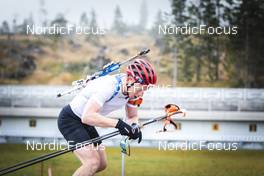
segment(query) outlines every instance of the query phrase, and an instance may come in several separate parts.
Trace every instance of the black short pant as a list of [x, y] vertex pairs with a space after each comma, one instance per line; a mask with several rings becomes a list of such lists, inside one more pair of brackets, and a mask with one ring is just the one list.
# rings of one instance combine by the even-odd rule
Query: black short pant
[[[82, 123], [80, 118], [76, 115], [73, 112], [70, 106], [68, 105], [61, 110], [61, 111], [59, 115], [58, 122], [58, 127], [60, 131], [64, 137], [68, 142], [69, 145], [76, 145], [77, 143], [81, 143], [90, 139], [92, 139], [98, 137], [99, 135], [97, 131], [94, 126], [87, 125]], [[98, 141], [93, 144], [96, 146], [102, 143], [102, 141]]]

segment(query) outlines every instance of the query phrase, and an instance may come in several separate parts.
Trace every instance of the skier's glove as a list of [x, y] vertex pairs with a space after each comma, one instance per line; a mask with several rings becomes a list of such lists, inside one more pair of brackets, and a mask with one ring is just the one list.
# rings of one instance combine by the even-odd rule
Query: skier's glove
[[134, 139], [138, 139], [138, 143], [140, 143], [142, 139], [142, 133], [140, 129], [140, 126], [138, 124], [134, 123], [132, 123], [131, 127], [132, 125], [132, 136], [129, 138]]
[[116, 128], [118, 129], [121, 135], [123, 135], [127, 136], [132, 137], [132, 127], [128, 124], [122, 120], [120, 119], [118, 119], [118, 121], [115, 127]]

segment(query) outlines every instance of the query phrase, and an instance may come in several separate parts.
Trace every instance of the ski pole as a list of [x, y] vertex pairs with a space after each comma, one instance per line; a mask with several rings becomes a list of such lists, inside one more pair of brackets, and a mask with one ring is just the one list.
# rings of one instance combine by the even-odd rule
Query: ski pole
[[[3, 175], [13, 172], [18, 170], [35, 164], [49, 159], [53, 158], [77, 149], [81, 148], [90, 144], [105, 140], [118, 135], [121, 133], [118, 130], [95, 138], [80, 143], [81, 145], [76, 146], [72, 146], [66, 149], [61, 150], [48, 154], [23, 162], [17, 164], [4, 169], [0, 170], [0, 176]], [[168, 117], [168, 116], [167, 112], [166, 115], [149, 120], [140, 125], [140, 128], [144, 128], [143, 127], [153, 123], [164, 119]], [[181, 113], [185, 113], [184, 112], [178, 109], [177, 111], [171, 112], [170, 111], [170, 116]]]
[[83, 145], [79, 146], [73, 146], [66, 149], [57, 151], [52, 153], [35, 158], [24, 162], [19, 163], [13, 166], [0, 170], [0, 175], [4, 175], [18, 170], [35, 164], [41, 162], [58, 156], [69, 152], [80, 148], [84, 145], [85, 146], [91, 144], [95, 142], [99, 142], [99, 141], [107, 139], [118, 135], [119, 133], [119, 131], [115, 131], [110, 133], [99, 137], [85, 141], [81, 143]]

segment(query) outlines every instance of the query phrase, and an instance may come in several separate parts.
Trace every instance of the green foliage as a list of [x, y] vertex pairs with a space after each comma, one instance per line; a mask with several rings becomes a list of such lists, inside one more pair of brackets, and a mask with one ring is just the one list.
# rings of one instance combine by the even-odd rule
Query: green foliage
[[97, 36], [99, 35], [94, 35], [98, 32], [99, 28], [97, 22], [97, 18], [96, 11], [93, 9], [92, 8], [90, 15], [90, 21], [89, 26], [92, 32], [92, 34], [90, 34], [86, 35], [86, 40], [95, 46], [99, 46], [100, 44], [100, 37]]
[[242, 0], [237, 1], [233, 0], [201, 0], [194, 2], [187, 3], [187, 1], [173, 0], [171, 3], [174, 21], [170, 22], [179, 26], [189, 24], [190, 27], [204, 25], [214, 27], [220, 26], [227, 27], [238, 26], [238, 35], [232, 35], [216, 34], [210, 35], [205, 33], [189, 35], [182, 35], [178, 34], [174, 36], [175, 40], [168, 39], [171, 35], [164, 37], [167, 52], [174, 52], [173, 48], [177, 47], [177, 58], [179, 59], [177, 68], [178, 70], [178, 80], [189, 82], [202, 82], [206, 81], [213, 82], [230, 80], [230, 85], [237, 87], [263, 87], [264, 63], [264, 50], [262, 49], [264, 45], [264, 23], [264, 2], [257, 0], [250, 1]]
[[121, 10], [119, 6], [116, 6], [114, 14], [114, 19], [113, 23], [112, 28], [113, 31], [120, 35], [123, 35], [126, 31], [127, 29], [125, 23], [123, 22], [123, 18]]
[[89, 21], [86, 13], [84, 11], [80, 17], [80, 23], [79, 21], [80, 26], [88, 26], [89, 25]]
[[263, 48], [264, 44], [264, 23], [263, 25], [264, 17], [264, 1], [255, 0], [251, 1], [241, 0], [235, 9], [233, 13], [233, 17], [230, 23], [238, 26], [238, 35], [236, 36], [230, 37], [231, 45], [235, 57], [234, 59], [234, 63], [236, 66], [236, 71], [239, 72], [238, 79], [244, 87], [262, 87], [264, 83], [262, 78], [261, 78], [264, 74], [263, 68], [264, 64], [264, 52]]
[[140, 13], [139, 11], [140, 17], [138, 27], [141, 31], [141, 32], [145, 30], [147, 25], [148, 19], [148, 10], [146, 0], [143, 0], [141, 4], [140, 11]]

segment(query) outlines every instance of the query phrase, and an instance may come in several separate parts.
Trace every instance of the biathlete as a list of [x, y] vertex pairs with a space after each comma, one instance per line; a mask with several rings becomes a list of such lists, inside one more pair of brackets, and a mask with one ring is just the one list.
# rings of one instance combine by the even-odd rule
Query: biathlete
[[[98, 137], [99, 135], [95, 127], [110, 127], [117, 128], [121, 135], [127, 136], [131, 139], [138, 139], [139, 143], [142, 137], [142, 133], [139, 128], [138, 121], [137, 107], [141, 102], [144, 91], [146, 91], [150, 85], [156, 84], [157, 77], [155, 69], [153, 67], [146, 59], [139, 57], [132, 62], [127, 68], [126, 73], [124, 73], [113, 75], [107, 75], [94, 80], [87, 83], [86, 87], [77, 95], [74, 98], [68, 105], [63, 108], [59, 115], [58, 122], [58, 128], [70, 145], [77, 145], [90, 139]], [[73, 174], [75, 176], [90, 176], [105, 169], [107, 165], [106, 153], [101, 141], [96, 143], [79, 148], [73, 151], [82, 164]], [[127, 120], [126, 122], [120, 119], [112, 119], [105, 116], [115, 110], [125, 107]]]

